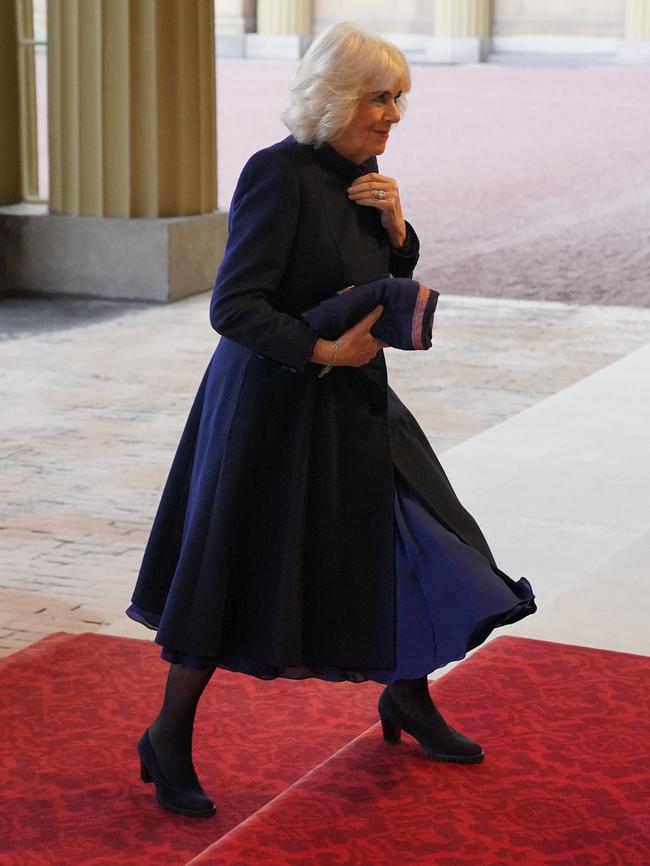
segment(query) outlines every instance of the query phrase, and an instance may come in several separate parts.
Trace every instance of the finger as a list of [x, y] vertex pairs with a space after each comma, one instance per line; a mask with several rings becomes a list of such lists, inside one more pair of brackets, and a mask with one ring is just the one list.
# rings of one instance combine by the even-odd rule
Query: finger
[[392, 189], [392, 185], [385, 182], [373, 181], [367, 183], [350, 185], [347, 190], [348, 194], [358, 194], [377, 191], [381, 189], [387, 192]]
[[358, 331], [362, 333], [367, 333], [380, 316], [383, 311], [383, 306], [379, 305], [367, 314], [354, 325], [350, 330]]
[[367, 324], [369, 330], [376, 321], [380, 318], [383, 313], [384, 309], [383, 305], [379, 305], [370, 312], [370, 313], [366, 315], [362, 321]]
[[354, 198], [370, 194], [373, 195], [381, 188], [379, 184], [371, 183], [373, 184], [364, 184], [354, 188], [350, 187], [347, 192], [349, 198]]
[[382, 181], [388, 179], [382, 175], [378, 173], [368, 173], [357, 178], [353, 181], [351, 185], [355, 186], [361, 183], [365, 183], [375, 181]]
[[375, 196], [368, 198], [351, 199], [352, 202], [358, 206], [375, 207], [380, 210], [384, 210], [388, 208], [392, 209], [394, 205], [393, 201], [387, 196], [382, 199], [377, 199]]
[[[361, 190], [348, 192], [348, 198], [355, 201], [364, 200], [373, 200], [382, 201], [392, 197], [392, 192], [389, 190], [377, 187], [370, 190]], [[383, 189], [384, 195], [378, 197], [377, 193]]]
[[369, 190], [349, 191], [347, 195], [348, 199], [356, 203], [367, 203], [365, 204], [396, 202], [399, 198], [397, 191], [391, 189], [380, 188]]
[[396, 179], [377, 174], [369, 174], [356, 179], [350, 184], [348, 188], [353, 188], [373, 186], [383, 186], [387, 188], [398, 186]]
[[379, 199], [392, 197], [396, 195], [396, 190], [386, 187], [378, 185], [373, 185], [372, 188], [361, 188], [353, 190], [349, 189], [347, 193], [348, 198], [353, 199], [371, 198], [376, 200], [378, 192], [383, 192], [383, 197], [380, 195]]

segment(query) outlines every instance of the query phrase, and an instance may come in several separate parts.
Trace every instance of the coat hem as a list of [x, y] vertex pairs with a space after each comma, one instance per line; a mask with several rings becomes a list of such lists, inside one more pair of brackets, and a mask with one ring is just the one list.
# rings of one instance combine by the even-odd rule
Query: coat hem
[[[468, 653], [486, 641], [496, 628], [512, 624], [536, 612], [535, 598], [529, 581], [522, 577], [517, 583], [518, 590], [530, 596], [507, 610], [486, 618], [477, 624], [468, 636], [464, 652], [444, 660], [431, 660], [416, 670], [410, 671], [407, 678], [402, 671], [398, 677], [390, 677], [389, 670], [364, 669], [359, 666], [325, 665], [312, 665], [307, 662], [299, 665], [275, 666], [254, 658], [240, 655], [202, 656], [188, 654], [163, 645], [161, 649], [161, 658], [171, 664], [178, 664], [189, 668], [203, 670], [213, 667], [226, 669], [232, 672], [250, 675], [262, 680], [285, 679], [299, 680], [312, 678], [333, 682], [347, 681], [357, 683], [371, 681], [386, 684], [400, 678], [414, 679], [429, 675], [451, 663], [463, 660]], [[126, 611], [127, 616], [152, 630], [156, 629], [161, 616], [142, 610], [133, 604]]]

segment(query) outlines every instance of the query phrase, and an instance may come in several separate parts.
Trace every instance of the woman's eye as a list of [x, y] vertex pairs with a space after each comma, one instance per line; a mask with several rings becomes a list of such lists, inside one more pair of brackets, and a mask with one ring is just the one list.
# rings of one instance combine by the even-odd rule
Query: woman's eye
[[[375, 97], [375, 100], [380, 102], [384, 104], [390, 99], [389, 94], [383, 93]], [[401, 99], [402, 95], [401, 92], [394, 97], [394, 101], [397, 102]]]

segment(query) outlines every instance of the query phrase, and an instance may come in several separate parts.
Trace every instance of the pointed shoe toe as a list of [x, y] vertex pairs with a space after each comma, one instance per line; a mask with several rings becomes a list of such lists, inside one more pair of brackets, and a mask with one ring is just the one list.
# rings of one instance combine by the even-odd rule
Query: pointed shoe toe
[[168, 783], [159, 766], [149, 738], [147, 729], [138, 743], [138, 752], [140, 759], [141, 778], [143, 782], [153, 782], [156, 790], [156, 800], [160, 806], [171, 812], [191, 817], [210, 817], [216, 814], [216, 805], [207, 795], [196, 777], [195, 784], [190, 787], [177, 787]]

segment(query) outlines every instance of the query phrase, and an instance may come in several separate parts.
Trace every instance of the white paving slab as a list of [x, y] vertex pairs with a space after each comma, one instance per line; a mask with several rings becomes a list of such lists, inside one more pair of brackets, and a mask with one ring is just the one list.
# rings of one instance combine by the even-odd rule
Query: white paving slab
[[515, 577], [525, 573], [534, 584], [541, 612], [516, 626], [517, 633], [556, 640], [561, 633], [563, 640], [650, 654], [650, 630], [641, 610], [648, 607], [650, 592], [648, 580], [650, 513], [650, 345], [646, 346], [448, 451], [443, 462], [462, 501], [478, 519], [502, 568]]
[[567, 643], [574, 643], [648, 655], [650, 651], [649, 625], [650, 621], [650, 532], [646, 532], [632, 544], [622, 549], [580, 580], [569, 586], [551, 602], [543, 606], [536, 615], [514, 626], [510, 633]]

